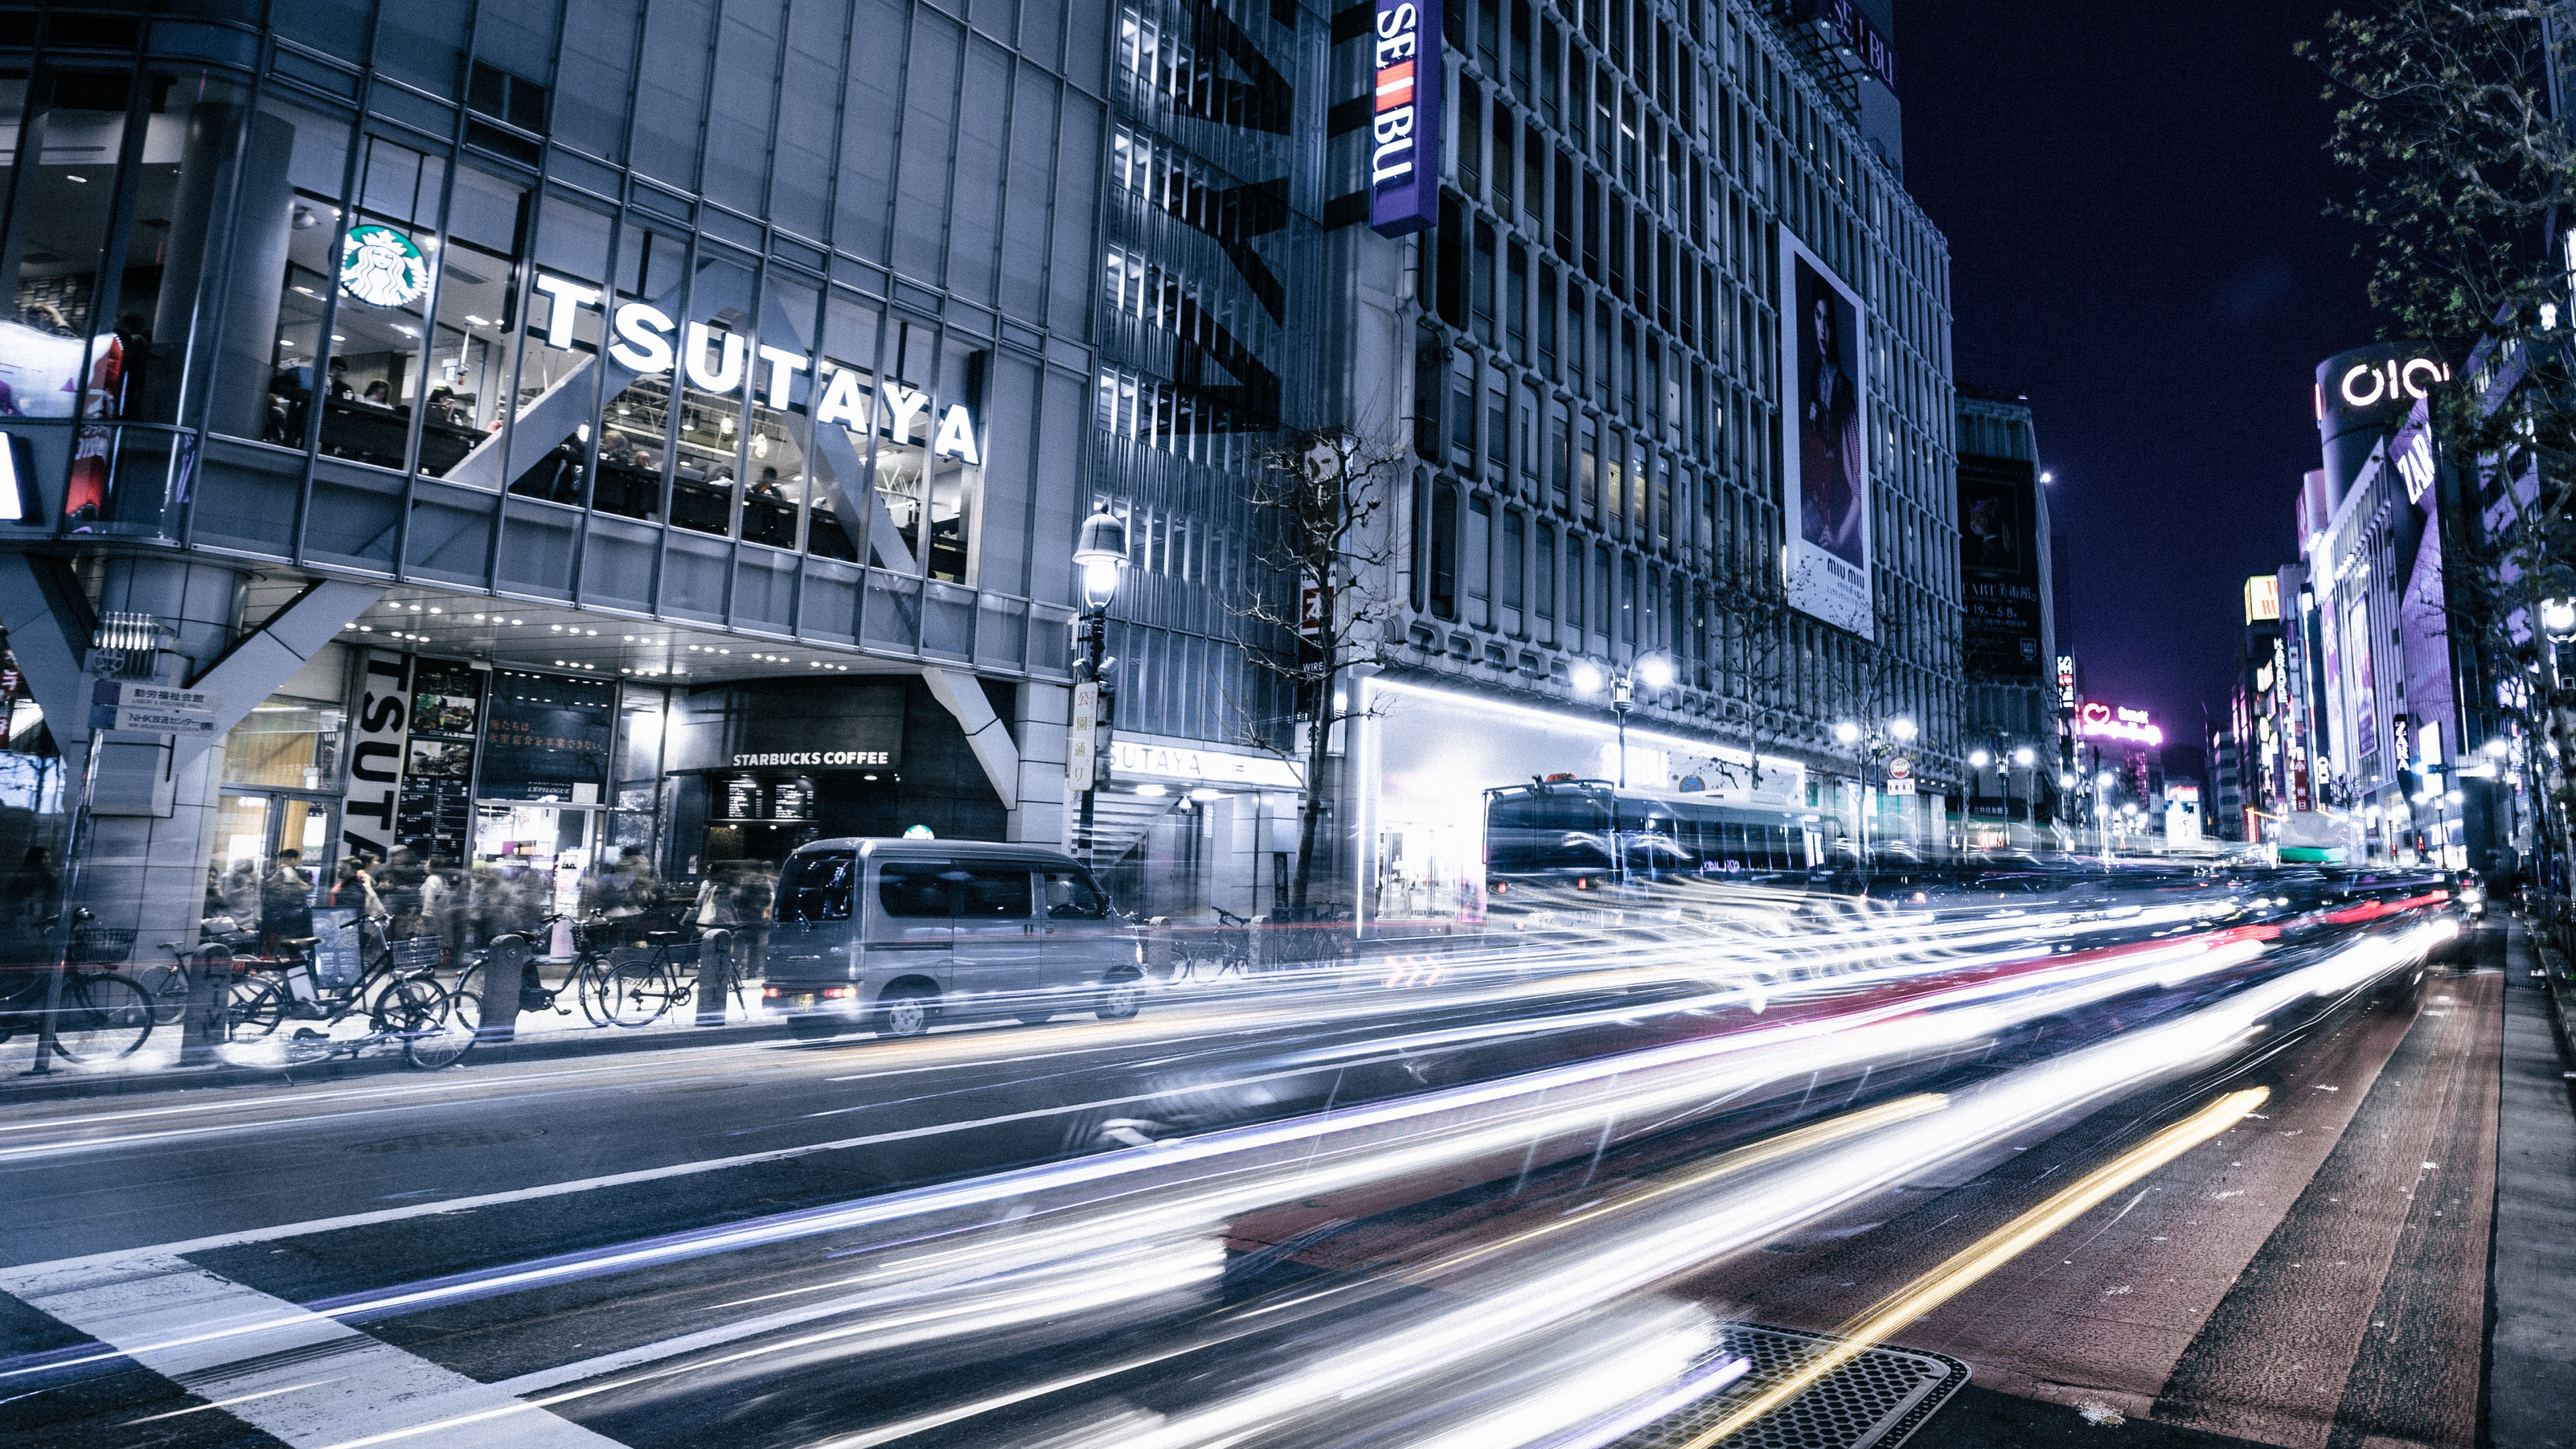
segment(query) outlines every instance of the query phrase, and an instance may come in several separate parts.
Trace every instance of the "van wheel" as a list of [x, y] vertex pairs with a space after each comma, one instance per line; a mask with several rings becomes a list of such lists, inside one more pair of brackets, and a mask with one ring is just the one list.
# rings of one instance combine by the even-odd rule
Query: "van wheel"
[[936, 1008], [936, 996], [931, 992], [916, 987], [892, 989], [881, 998], [876, 1012], [875, 1031], [878, 1036], [897, 1039], [923, 1036], [929, 1030]]
[[1053, 1013], [1041, 1011], [1030, 1011], [1017, 1013], [1017, 1018], [1022, 1024], [1032, 1026], [1044, 1025], [1053, 1019]]
[[1101, 991], [1096, 1009], [1097, 1018], [1104, 1021], [1120, 1021], [1130, 1019], [1139, 1013], [1143, 988], [1141, 979], [1135, 972], [1127, 971], [1111, 976]]
[[827, 1039], [838, 1034], [842, 1024], [832, 1016], [823, 1014], [798, 1014], [786, 1018], [792, 1036], [800, 1040], [813, 1041]]

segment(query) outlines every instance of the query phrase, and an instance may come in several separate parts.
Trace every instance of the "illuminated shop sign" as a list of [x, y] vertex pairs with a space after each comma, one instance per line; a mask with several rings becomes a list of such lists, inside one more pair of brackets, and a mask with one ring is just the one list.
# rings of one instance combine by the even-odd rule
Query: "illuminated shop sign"
[[2429, 427], [2411, 421], [2392, 444], [2390, 456], [2405, 486], [2409, 504], [2419, 504], [2435, 480], [2436, 467], [2431, 445]]
[[2421, 400], [2428, 398], [2434, 385], [2450, 380], [2451, 369], [2435, 358], [2418, 357], [2356, 363], [2343, 373], [2336, 383], [2342, 402], [2350, 408], [2365, 409], [2402, 399]]
[[389, 308], [405, 306], [417, 301], [428, 287], [428, 266], [420, 248], [404, 233], [379, 223], [353, 227], [345, 234], [338, 283], [347, 295], [373, 306]]
[[1892, 93], [1897, 90], [1896, 52], [1886, 36], [1870, 23], [1855, 0], [1805, 0], [1800, 9], [1807, 18], [1828, 28], [1843, 50]]
[[2056, 676], [2060, 710], [2069, 713], [2074, 712], [2077, 703], [2076, 692], [2076, 663], [2073, 655], [2059, 655], [2056, 660]]
[[[929, 395], [890, 381], [879, 385], [875, 399], [861, 373], [823, 363], [812, 355], [764, 344], [749, 348], [743, 335], [692, 321], [682, 325], [649, 302], [627, 300], [609, 310], [609, 357], [621, 366], [645, 376], [671, 373], [677, 363], [691, 386], [716, 395], [739, 391], [748, 371], [756, 393], [772, 409], [789, 409], [795, 377], [823, 368], [812, 414], [817, 426], [836, 423], [854, 434], [869, 431], [872, 403], [882, 400], [881, 431], [899, 440], [909, 438], [915, 419], [931, 406]], [[555, 350], [573, 350], [575, 317], [580, 309], [603, 306], [599, 289], [541, 272], [533, 284], [553, 302], [543, 341]], [[981, 465], [978, 431], [968, 407], [953, 403], [940, 415], [930, 447], [930, 454]]]
[[1372, 68], [1373, 92], [1370, 143], [1370, 226], [1382, 236], [1399, 237], [1435, 226], [1438, 210], [1440, 86], [1442, 67], [1440, 0], [1376, 0]]
[[2153, 724], [2147, 711], [2125, 707], [2117, 707], [2096, 701], [2083, 704], [2078, 712], [2078, 734], [2090, 738], [2104, 738], [2160, 747], [2163, 737], [2161, 729]]
[[769, 768], [811, 766], [888, 766], [892, 761], [891, 751], [834, 750], [830, 751], [794, 751], [733, 754], [732, 761], [733, 768]]
[[2245, 586], [2245, 619], [2247, 623], [2270, 620], [2275, 622], [2281, 617], [2278, 580], [2276, 575], [2260, 575], [2247, 578]]

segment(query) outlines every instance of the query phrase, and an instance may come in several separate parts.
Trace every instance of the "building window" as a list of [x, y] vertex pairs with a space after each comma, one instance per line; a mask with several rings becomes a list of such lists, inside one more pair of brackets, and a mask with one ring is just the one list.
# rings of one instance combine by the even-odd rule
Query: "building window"
[[1490, 499], [1479, 496], [1470, 499], [1463, 561], [1470, 622], [1476, 627], [1490, 629], [1494, 624], [1492, 601], [1493, 511]]
[[1430, 610], [1436, 617], [1453, 621], [1457, 619], [1458, 545], [1458, 502], [1456, 485], [1443, 481], [1432, 489], [1430, 541]]
[[1526, 517], [1517, 510], [1508, 510], [1503, 514], [1497, 559], [1501, 608], [1503, 612], [1502, 627], [1506, 632], [1517, 634], [1524, 631], [1522, 612], [1525, 606]]

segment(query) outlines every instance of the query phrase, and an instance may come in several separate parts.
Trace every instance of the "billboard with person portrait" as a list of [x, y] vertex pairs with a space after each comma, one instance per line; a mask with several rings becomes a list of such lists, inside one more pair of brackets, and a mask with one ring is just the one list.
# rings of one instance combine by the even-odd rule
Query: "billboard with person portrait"
[[1867, 638], [1873, 635], [1865, 317], [1856, 294], [1783, 228], [1781, 232], [1784, 522], [1785, 589], [1792, 608]]

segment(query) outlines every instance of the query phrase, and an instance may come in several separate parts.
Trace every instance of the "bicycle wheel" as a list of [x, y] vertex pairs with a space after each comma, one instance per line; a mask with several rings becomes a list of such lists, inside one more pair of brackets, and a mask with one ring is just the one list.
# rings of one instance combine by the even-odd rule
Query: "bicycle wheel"
[[150, 999], [155, 1025], [166, 1026], [177, 1024], [185, 1015], [188, 999], [188, 980], [186, 971], [179, 966], [156, 964], [140, 968], [133, 973], [133, 979]]
[[227, 1039], [236, 1042], [263, 1040], [275, 1032], [285, 1015], [285, 993], [277, 981], [266, 977], [253, 975], [237, 979], [230, 984], [227, 1006]]
[[396, 982], [383, 999], [379, 1010], [392, 1018], [392, 1029], [402, 1037], [406, 1062], [422, 1070], [436, 1070], [455, 1064], [468, 1053], [475, 1041], [475, 1029], [461, 1020], [453, 997], [429, 978], [414, 978]]
[[470, 1032], [479, 1037], [484, 1017], [484, 986], [485, 976], [482, 964], [478, 962], [460, 972], [456, 986], [448, 990], [451, 1011], [459, 1022]]
[[684, 992], [668, 956], [658, 951], [639, 961], [610, 964], [603, 974], [604, 1015], [615, 1025], [631, 1029], [646, 1026], [661, 1018]]
[[64, 981], [56, 1030], [56, 1047], [61, 1056], [75, 1062], [104, 1062], [132, 1055], [149, 1036], [155, 1021], [151, 1000], [133, 980], [116, 973], [80, 973]]

